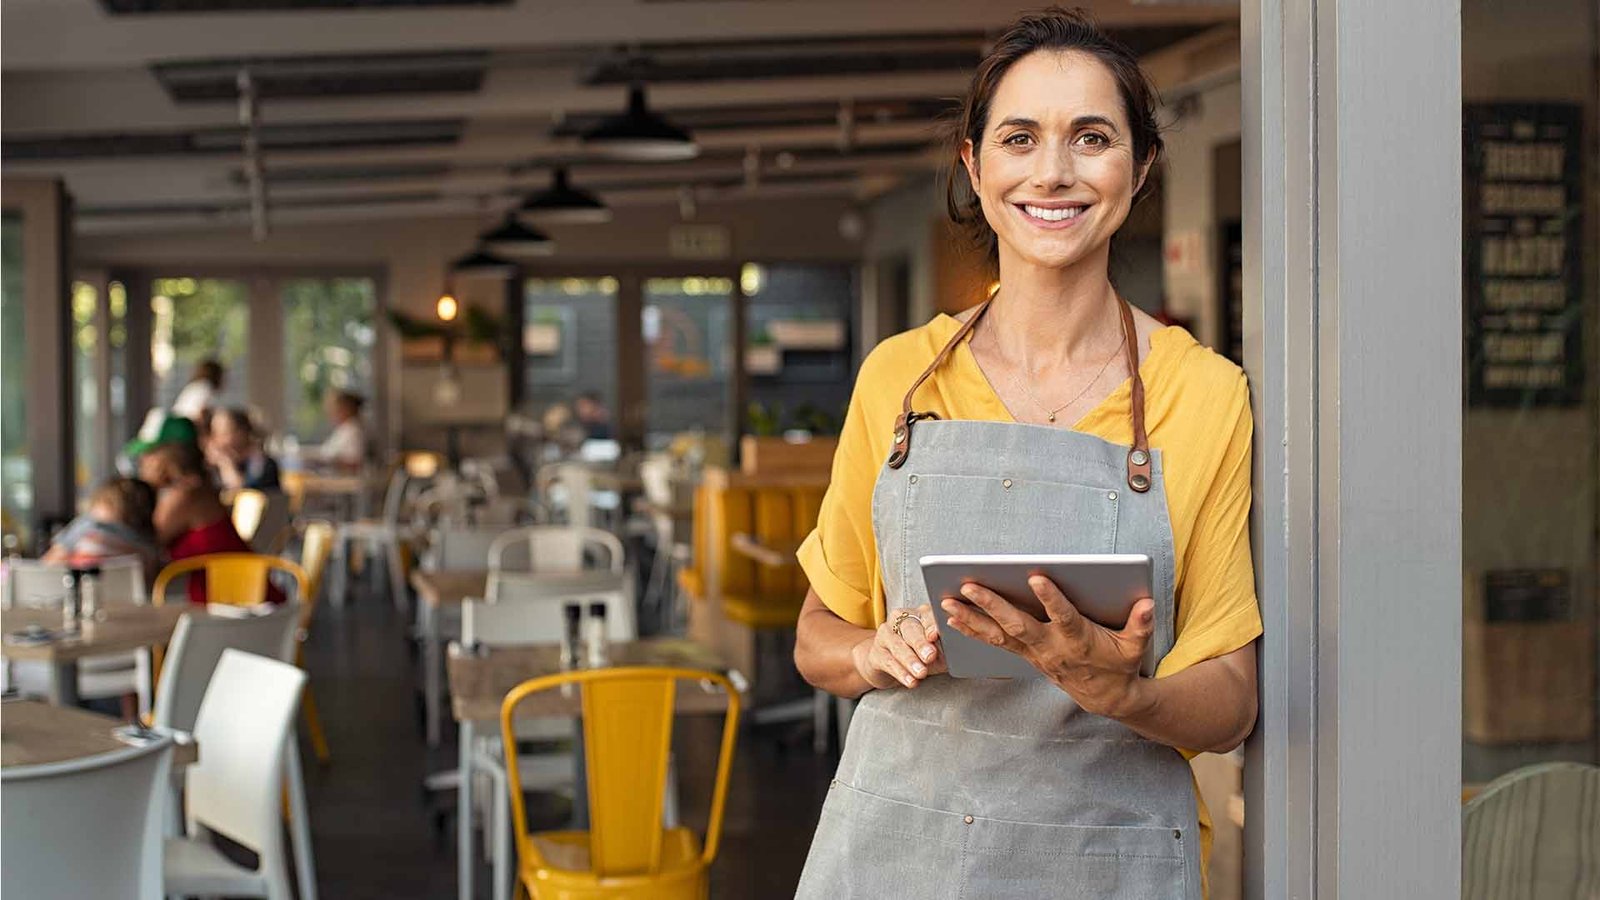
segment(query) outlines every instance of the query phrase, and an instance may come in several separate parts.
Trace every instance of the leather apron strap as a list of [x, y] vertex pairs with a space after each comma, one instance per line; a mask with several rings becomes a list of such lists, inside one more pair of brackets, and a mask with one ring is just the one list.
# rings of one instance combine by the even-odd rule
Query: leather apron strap
[[[1131, 375], [1131, 409], [1133, 440], [1127, 459], [1127, 482], [1131, 490], [1142, 493], [1149, 491], [1151, 484], [1151, 458], [1146, 430], [1144, 385], [1139, 371], [1136, 329], [1129, 304], [1118, 298], [1124, 337], [1126, 362]], [[990, 306], [995, 295], [989, 295], [961, 326], [912, 384], [904, 396], [901, 411], [895, 420], [892, 449], [886, 464], [892, 469], [901, 468], [909, 456], [913, 427], [918, 420], [940, 418], [935, 412], [914, 412], [913, 401], [916, 392], [971, 333]]]

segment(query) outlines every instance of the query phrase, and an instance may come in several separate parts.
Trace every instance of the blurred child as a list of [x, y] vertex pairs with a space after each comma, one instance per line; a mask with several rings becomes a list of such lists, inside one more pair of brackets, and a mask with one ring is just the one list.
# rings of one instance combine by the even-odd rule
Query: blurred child
[[138, 479], [117, 476], [104, 481], [91, 495], [87, 511], [73, 520], [56, 538], [42, 559], [48, 562], [60, 562], [75, 566], [85, 566], [116, 557], [138, 557], [143, 563], [147, 581], [153, 578], [160, 564], [161, 553], [157, 543], [153, 521], [157, 494], [152, 486]]

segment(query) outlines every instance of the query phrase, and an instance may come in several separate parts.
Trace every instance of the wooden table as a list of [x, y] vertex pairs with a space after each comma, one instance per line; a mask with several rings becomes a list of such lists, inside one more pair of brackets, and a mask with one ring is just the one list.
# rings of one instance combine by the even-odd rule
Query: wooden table
[[[465, 600], [485, 597], [489, 572], [480, 570], [412, 571], [410, 580], [418, 595], [418, 632], [423, 645], [424, 701], [425, 730], [429, 746], [437, 746], [440, 740], [442, 722], [443, 640], [440, 625], [441, 611], [448, 609], [458, 609]], [[614, 592], [627, 590], [627, 573], [607, 571], [584, 571], [541, 574], [522, 572], [505, 572], [501, 577], [513, 579], [524, 585], [532, 584], [537, 592], [553, 597]]]
[[[452, 643], [448, 660], [453, 714], [459, 725], [458, 810], [471, 811], [475, 778], [473, 750], [480, 722], [493, 735], [504, 697], [521, 682], [562, 671], [559, 645], [492, 646], [476, 654]], [[744, 682], [711, 648], [683, 638], [650, 638], [631, 642], [611, 642], [607, 650], [615, 665], [668, 666], [702, 669], [727, 674], [737, 687]], [[558, 689], [532, 695], [517, 706], [517, 718], [550, 717], [581, 718], [581, 695], [575, 691], [568, 696]], [[729, 700], [723, 692], [697, 684], [679, 682], [674, 710], [680, 714], [724, 714]], [[458, 814], [458, 896], [463, 900], [473, 897], [473, 869], [476, 859], [473, 843], [473, 816], [466, 812]], [[586, 827], [582, 729], [575, 750], [578, 778], [574, 816], [580, 827]], [[496, 872], [497, 879], [504, 883], [510, 873]]]
[[0, 634], [7, 636], [0, 644], [0, 655], [9, 660], [45, 662], [52, 667], [51, 701], [62, 706], [75, 706], [77, 702], [77, 665], [85, 657], [119, 653], [167, 643], [181, 615], [197, 611], [185, 602], [161, 606], [147, 605], [115, 605], [103, 607], [95, 618], [83, 620], [79, 632], [36, 644], [17, 644], [8, 639], [11, 634], [35, 625], [57, 632], [63, 626], [60, 609], [40, 609], [20, 608], [0, 611]]
[[[7, 768], [67, 762], [127, 749], [130, 744], [115, 736], [113, 730], [125, 724], [112, 717], [80, 709], [55, 706], [31, 701], [8, 701], [0, 712], [0, 767]], [[192, 764], [198, 760], [198, 747], [191, 738], [174, 745], [173, 762], [174, 767]]]

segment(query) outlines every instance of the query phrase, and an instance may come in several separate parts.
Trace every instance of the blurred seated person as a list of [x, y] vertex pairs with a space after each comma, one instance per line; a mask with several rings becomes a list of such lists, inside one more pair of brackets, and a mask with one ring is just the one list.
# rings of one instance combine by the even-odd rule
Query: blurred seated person
[[200, 423], [204, 412], [214, 406], [225, 379], [225, 370], [219, 361], [213, 358], [206, 358], [197, 363], [190, 380], [180, 391], [171, 408], [172, 413]]
[[238, 408], [223, 408], [213, 412], [210, 417], [209, 440], [205, 448], [208, 461], [216, 473], [220, 486], [227, 490], [250, 489], [273, 491], [280, 489], [279, 468], [277, 462], [265, 453], [261, 445], [261, 437], [246, 410]]
[[62, 563], [76, 567], [90, 566], [109, 559], [135, 557], [143, 563], [146, 582], [153, 579], [161, 564], [161, 551], [157, 543], [153, 521], [157, 494], [152, 486], [138, 479], [116, 476], [106, 480], [91, 494], [87, 510], [72, 521], [54, 540], [42, 559], [47, 562]]
[[[251, 549], [234, 528], [229, 509], [222, 503], [198, 445], [191, 440], [159, 444], [143, 453], [138, 462], [141, 477], [158, 490], [153, 519], [157, 540], [165, 547], [173, 561], [206, 554], [232, 552], [249, 553]], [[187, 590], [190, 603], [206, 604], [207, 595], [204, 575], [197, 573], [188, 577]], [[286, 598], [276, 587], [269, 585], [267, 601], [280, 605]]]
[[574, 412], [576, 420], [584, 428], [586, 440], [609, 440], [613, 438], [613, 431], [610, 412], [604, 404], [598, 392], [590, 390], [579, 394], [574, 403]]
[[310, 449], [306, 456], [309, 461], [328, 467], [350, 471], [359, 470], [365, 462], [367, 453], [367, 439], [360, 416], [364, 401], [362, 397], [348, 391], [334, 390], [328, 393], [325, 402], [325, 411], [334, 427], [326, 441]]

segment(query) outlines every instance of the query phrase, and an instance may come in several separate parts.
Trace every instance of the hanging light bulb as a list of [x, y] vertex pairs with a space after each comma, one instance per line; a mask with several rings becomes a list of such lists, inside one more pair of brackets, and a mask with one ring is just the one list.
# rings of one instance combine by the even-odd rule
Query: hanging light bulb
[[612, 211], [593, 193], [574, 187], [569, 182], [568, 171], [564, 166], [554, 170], [550, 187], [543, 191], [529, 195], [517, 210], [518, 216], [528, 221], [538, 222], [585, 223], [603, 223], [612, 219]]
[[441, 321], [448, 322], [455, 320], [459, 312], [459, 304], [455, 297], [447, 291], [440, 296], [436, 302], [436, 314]]
[[629, 89], [628, 108], [623, 114], [606, 118], [580, 137], [585, 147], [614, 158], [645, 161], [666, 161], [692, 159], [698, 155], [700, 149], [690, 134], [649, 109], [643, 85], [634, 85]]

